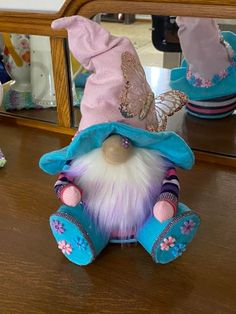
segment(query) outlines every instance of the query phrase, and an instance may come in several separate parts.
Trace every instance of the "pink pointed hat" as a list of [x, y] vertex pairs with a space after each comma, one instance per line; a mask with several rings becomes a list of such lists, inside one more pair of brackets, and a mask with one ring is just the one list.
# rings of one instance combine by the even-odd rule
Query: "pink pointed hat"
[[[124, 87], [124, 79], [121, 67], [121, 57], [122, 53], [127, 52], [131, 53], [137, 61], [139, 60], [135, 50], [129, 39], [122, 37], [116, 37], [112, 35], [98, 24], [86, 18], [79, 16], [72, 16], [63, 18], [56, 20], [52, 23], [52, 28], [57, 29], [66, 28], [68, 32], [69, 47], [75, 58], [89, 71], [94, 73], [88, 79], [85, 88], [83, 97], [81, 101], [81, 112], [82, 116], [79, 128], [80, 131], [92, 125], [101, 123], [114, 121], [123, 122], [141, 128], [146, 128], [146, 124], [145, 120], [124, 118], [118, 109], [121, 91]], [[145, 88], [151, 92], [151, 90], [146, 80], [144, 80]]]
[[[57, 29], [66, 28], [68, 33], [69, 47], [74, 56], [88, 71], [92, 72], [86, 83], [83, 97], [81, 101], [81, 112], [82, 116], [79, 128], [80, 131], [90, 126], [106, 122], [119, 122], [131, 125], [138, 128], [155, 131], [159, 130], [157, 124], [155, 110], [149, 110], [151, 105], [154, 100], [154, 96], [146, 79], [144, 71], [141, 65], [137, 54], [132, 44], [128, 38], [124, 37], [116, 37], [112, 35], [98, 24], [86, 18], [79, 16], [72, 16], [63, 18], [56, 20], [52, 23], [52, 28]], [[186, 97], [182, 94], [177, 92], [171, 95], [183, 105], [186, 101]]]
[[236, 47], [236, 37], [234, 33], [230, 32], [220, 32], [219, 28], [215, 20], [210, 18], [177, 17], [176, 21], [179, 27], [178, 35], [185, 60], [182, 63], [182, 67], [171, 70], [171, 80], [170, 84], [173, 89], [177, 89], [187, 94], [189, 99], [197, 101], [208, 100], [236, 94], [236, 59], [235, 55]]

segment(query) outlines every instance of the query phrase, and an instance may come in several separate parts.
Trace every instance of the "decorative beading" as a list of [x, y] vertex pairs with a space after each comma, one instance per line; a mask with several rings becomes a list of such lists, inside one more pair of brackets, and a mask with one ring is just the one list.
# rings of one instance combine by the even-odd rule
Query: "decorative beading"
[[190, 70], [187, 71], [187, 80], [192, 86], [199, 87], [209, 88], [216, 85], [222, 81], [225, 78], [231, 74], [233, 70], [236, 66], [236, 56], [235, 56], [231, 58], [230, 64], [226, 69], [221, 71], [213, 76], [212, 79], [206, 79], [202, 77], [199, 73], [194, 73]]

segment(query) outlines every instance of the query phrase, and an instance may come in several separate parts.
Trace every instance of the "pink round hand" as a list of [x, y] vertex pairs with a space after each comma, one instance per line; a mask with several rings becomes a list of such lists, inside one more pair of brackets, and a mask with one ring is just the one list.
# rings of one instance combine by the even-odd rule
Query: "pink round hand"
[[158, 201], [155, 205], [153, 209], [153, 213], [155, 218], [161, 222], [165, 222], [164, 221], [169, 219], [173, 217], [174, 215], [174, 209], [172, 205], [169, 202], [165, 201]]
[[81, 193], [79, 189], [79, 188], [72, 184], [69, 184], [62, 190], [61, 195], [61, 199], [64, 204], [68, 206], [75, 207], [81, 200]]

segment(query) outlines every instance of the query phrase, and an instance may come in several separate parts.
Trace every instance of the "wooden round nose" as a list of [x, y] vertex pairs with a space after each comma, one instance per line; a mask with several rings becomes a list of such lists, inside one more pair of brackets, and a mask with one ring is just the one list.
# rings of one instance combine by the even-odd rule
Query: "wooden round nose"
[[106, 139], [103, 143], [102, 148], [104, 156], [107, 162], [111, 163], [112, 164], [118, 164], [126, 162], [132, 155], [133, 153], [133, 147], [130, 142], [127, 138], [124, 138], [119, 135], [112, 135]]

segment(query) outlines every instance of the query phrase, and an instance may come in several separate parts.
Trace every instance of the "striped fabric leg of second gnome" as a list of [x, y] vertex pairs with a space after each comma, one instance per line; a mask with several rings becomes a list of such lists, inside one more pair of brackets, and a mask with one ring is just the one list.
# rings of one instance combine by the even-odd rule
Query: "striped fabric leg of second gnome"
[[186, 106], [186, 111], [190, 114], [200, 118], [211, 119], [216, 119], [223, 118], [232, 114], [236, 108], [236, 95], [232, 95], [228, 96], [205, 101], [197, 101], [189, 100], [189, 102]]

